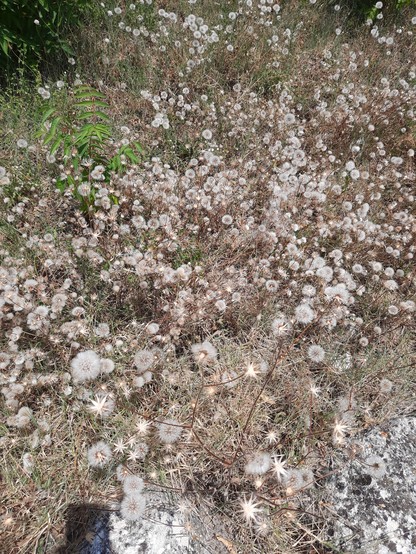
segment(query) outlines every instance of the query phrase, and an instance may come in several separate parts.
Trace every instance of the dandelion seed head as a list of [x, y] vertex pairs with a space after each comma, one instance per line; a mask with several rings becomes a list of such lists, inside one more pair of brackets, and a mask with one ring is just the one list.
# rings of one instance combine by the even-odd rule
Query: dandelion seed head
[[386, 394], [390, 393], [392, 390], [394, 385], [393, 384], [389, 379], [384, 378], [380, 381], [379, 388], [381, 393]]
[[191, 350], [194, 357], [196, 363], [203, 365], [208, 364], [214, 362], [217, 358], [217, 354], [218, 354], [217, 350], [212, 343], [208, 341], [204, 341], [203, 343], [199, 343], [191, 345]]
[[286, 335], [290, 332], [291, 328], [291, 324], [290, 323], [286, 318], [282, 317], [277, 317], [279, 318], [275, 318], [272, 322], [272, 331], [275, 336], [282, 337]]
[[71, 360], [71, 371], [74, 382], [79, 383], [96, 379], [99, 375], [101, 370], [101, 362], [99, 357], [92, 349], [79, 353]]
[[371, 476], [377, 479], [380, 479], [384, 477], [387, 471], [387, 467], [385, 461], [380, 456], [376, 455], [371, 455], [365, 459], [365, 464], [364, 468], [366, 472]]
[[131, 474], [126, 476], [123, 480], [123, 490], [126, 495], [138, 495], [143, 491], [144, 487], [144, 481], [140, 476]]
[[131, 475], [131, 473], [128, 468], [124, 465], [123, 464], [119, 464], [116, 469], [116, 474], [118, 481], [119, 481], [123, 482], [127, 476]]
[[212, 136], [212, 131], [208, 129], [206, 129], [202, 131], [202, 137], [206, 140], [211, 140]]
[[298, 305], [295, 310], [295, 317], [297, 322], [303, 324], [307, 324], [311, 323], [314, 319], [315, 317], [315, 313], [312, 309], [308, 304], [303, 303], [303, 304]]
[[146, 507], [146, 496], [139, 494], [135, 495], [126, 495], [123, 499], [120, 505], [120, 511], [122, 518], [128, 521], [139, 521], [142, 517], [145, 511]]
[[267, 472], [270, 468], [272, 462], [270, 454], [266, 452], [257, 452], [251, 455], [244, 469], [247, 474], [252, 475], [262, 475]]
[[140, 350], [135, 353], [134, 359], [134, 363], [140, 375], [146, 371], [151, 368], [155, 361], [154, 353], [150, 350]]
[[323, 348], [321, 346], [317, 345], [311, 345], [308, 349], [308, 357], [314, 362], [318, 363], [322, 362], [325, 358], [325, 352]]
[[157, 425], [159, 439], [165, 444], [172, 444], [176, 442], [180, 437], [182, 433], [183, 429], [177, 421], [173, 419], [169, 419]]
[[87, 456], [88, 462], [91, 467], [102, 468], [110, 462], [112, 455], [111, 449], [104, 441], [99, 441], [88, 449]]
[[28, 147], [28, 144], [26, 140], [24, 139], [18, 139], [16, 144], [18, 148], [23, 149]]
[[115, 367], [114, 361], [112, 359], [106, 358], [101, 358], [100, 361], [100, 370], [102, 374], [111, 374]]

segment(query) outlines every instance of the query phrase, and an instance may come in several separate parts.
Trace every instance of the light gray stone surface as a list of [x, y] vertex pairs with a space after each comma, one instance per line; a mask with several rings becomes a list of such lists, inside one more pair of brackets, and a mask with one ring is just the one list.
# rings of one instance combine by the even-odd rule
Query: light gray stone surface
[[[416, 417], [409, 416], [396, 419], [374, 428], [351, 440], [335, 462], [333, 469], [335, 473], [327, 485], [327, 501], [334, 516], [331, 541], [342, 554], [416, 554]], [[378, 456], [383, 460], [376, 471], [370, 465], [374, 456]]]
[[[214, 514], [206, 502], [200, 505], [195, 505], [193, 498], [185, 503], [184, 499], [175, 498], [172, 494], [163, 492], [147, 491], [147, 505], [145, 517], [140, 521], [130, 523], [122, 519], [116, 511], [111, 514], [109, 524], [109, 540], [111, 547], [111, 554], [229, 554], [221, 539], [232, 537], [232, 531], [225, 526], [222, 518]], [[184, 508], [185, 516], [178, 508], [180, 504]]]
[[110, 540], [112, 551], [116, 554], [201, 554], [205, 552], [202, 547], [193, 541], [184, 526], [184, 522], [179, 513], [170, 508], [159, 507], [152, 510], [151, 517], [144, 519], [140, 522], [128, 523], [115, 513], [110, 519]]

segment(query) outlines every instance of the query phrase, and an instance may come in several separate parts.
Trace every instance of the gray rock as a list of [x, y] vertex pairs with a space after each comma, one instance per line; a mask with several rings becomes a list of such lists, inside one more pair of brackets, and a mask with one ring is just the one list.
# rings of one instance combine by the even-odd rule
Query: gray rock
[[334, 515], [331, 533], [331, 541], [342, 554], [416, 554], [416, 418], [410, 416], [395, 419], [368, 431], [350, 441], [335, 463], [334, 473], [327, 485], [326, 496], [330, 504], [330, 510]]
[[147, 507], [145, 516], [141, 522], [126, 522], [116, 513], [111, 514], [109, 524], [109, 536], [111, 547], [111, 554], [228, 554], [229, 550], [223, 543], [232, 540], [232, 530], [225, 525], [223, 519], [211, 509], [209, 503], [195, 504], [192, 497], [185, 503], [188, 507], [185, 517], [178, 509], [179, 502], [184, 506], [183, 499], [175, 498], [173, 494], [153, 491], [147, 494]]
[[115, 554], [206, 554], [206, 550], [192, 538], [186, 529], [184, 521], [180, 513], [173, 508], [171, 504], [164, 503], [162, 497], [153, 495], [149, 501], [154, 507], [147, 511], [145, 519], [139, 522], [128, 522], [124, 520], [117, 514], [113, 514], [110, 518], [110, 530], [109, 535], [112, 551]]

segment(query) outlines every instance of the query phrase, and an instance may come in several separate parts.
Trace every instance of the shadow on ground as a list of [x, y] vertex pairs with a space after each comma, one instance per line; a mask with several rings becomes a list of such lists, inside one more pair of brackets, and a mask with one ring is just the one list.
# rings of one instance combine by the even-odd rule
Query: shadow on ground
[[106, 510], [97, 505], [91, 504], [85, 504], [83, 505], [70, 505], [67, 510], [66, 517], [66, 544], [57, 550], [55, 554], [112, 554], [113, 552], [110, 544], [108, 523], [110, 513]]

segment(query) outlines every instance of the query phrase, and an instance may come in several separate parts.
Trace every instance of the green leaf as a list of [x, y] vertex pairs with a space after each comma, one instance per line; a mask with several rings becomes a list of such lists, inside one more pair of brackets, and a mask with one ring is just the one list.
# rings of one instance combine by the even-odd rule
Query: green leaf
[[135, 164], [138, 164], [140, 160], [137, 156], [132, 153], [130, 154], [128, 154], [128, 156], [131, 162]]
[[110, 169], [115, 171], [118, 172], [120, 171], [121, 167], [121, 160], [119, 155], [117, 154], [111, 159], [109, 165]]
[[82, 85], [77, 85], [77, 91], [86, 91], [86, 90], [94, 92], [98, 92], [98, 91], [89, 85], [88, 85], [80, 84]]
[[77, 102], [75, 105], [75, 107], [81, 108], [82, 107], [93, 107], [98, 106], [106, 108], [110, 107], [108, 105], [108, 104], [99, 100], [93, 101], [89, 100], [91, 101], [85, 101]]
[[91, 112], [87, 112], [80, 114], [77, 118], [78, 120], [82, 120], [91, 118], [95, 117], [99, 117], [107, 121], [110, 121], [110, 118], [104, 112], [100, 111], [89, 111]]
[[134, 141], [133, 143], [135, 146], [139, 153], [144, 154], [144, 151], [142, 147], [139, 142]]
[[10, 42], [6, 39], [8, 38], [3, 38], [3, 40], [1, 42], [1, 47], [6, 56], [10, 57], [9, 56], [9, 54]]
[[62, 118], [61, 117], [60, 115], [53, 120], [50, 129], [43, 142], [45, 146], [46, 145], [53, 140], [54, 137], [56, 133], [57, 127]]
[[73, 95], [78, 99], [95, 97], [99, 98], [103, 98], [107, 97], [104, 94], [93, 89], [88, 90], [90, 91], [82, 92], [77, 92]]
[[70, 56], [74, 56], [75, 54], [75, 53], [69, 45], [69, 44], [63, 41], [59, 41], [60, 46], [63, 52]]
[[99, 131], [96, 127], [95, 131], [96, 135], [101, 142], [103, 141], [103, 136], [100, 131], [100, 129]]
[[55, 108], [51, 108], [47, 110], [46, 111], [43, 116], [41, 120], [41, 125], [43, 125], [50, 116], [56, 111]]
[[50, 149], [50, 154], [52, 155], [58, 150], [60, 146], [63, 142], [63, 138], [61, 134], [55, 141], [52, 145]]
[[57, 188], [63, 193], [67, 187], [67, 185], [66, 180], [58, 179], [56, 183], [56, 188]]

